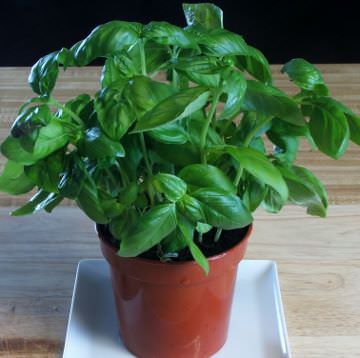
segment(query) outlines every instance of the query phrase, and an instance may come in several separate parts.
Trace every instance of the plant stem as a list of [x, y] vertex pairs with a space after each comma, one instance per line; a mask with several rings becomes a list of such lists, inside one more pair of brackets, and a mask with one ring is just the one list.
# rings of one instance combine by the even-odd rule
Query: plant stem
[[145, 55], [145, 50], [144, 46], [145, 44], [145, 40], [143, 39], [144, 40], [140, 40], [140, 51], [141, 67], [142, 75], [147, 76], [146, 62]]
[[146, 181], [148, 193], [151, 205], [154, 205], [154, 198], [155, 192], [154, 194], [154, 189], [151, 183], [151, 180], [153, 176], [152, 169], [147, 153], [146, 145], [144, 135], [143, 133], [139, 133], [140, 137], [141, 147], [143, 153], [145, 164], [148, 174], [148, 180]]
[[[254, 136], [262, 126], [270, 120], [271, 120], [271, 117], [263, 121], [262, 121], [257, 125], [255, 125], [253, 129], [249, 132], [245, 138], [243, 145], [244, 147], [248, 147], [250, 143]], [[239, 185], [243, 172], [243, 167], [239, 164], [238, 170], [237, 171], [236, 176], [233, 182], [236, 187]], [[215, 235], [214, 240], [216, 242], [218, 241], [220, 237], [222, 232], [222, 228], [218, 228]]]
[[202, 160], [203, 163], [206, 164], [206, 155], [204, 150], [205, 148], [207, 133], [211, 122], [213, 117], [215, 114], [217, 106], [220, 96], [220, 91], [214, 95], [214, 96], [212, 100], [210, 109], [208, 114], [204, 125], [201, 132], [200, 141], [200, 148]]
[[143, 153], [145, 163], [147, 170], [149, 176], [152, 177], [152, 168], [149, 161], [147, 154], [146, 146], [145, 141], [144, 134], [142, 133], [138, 134], [140, 135], [141, 148]]
[[60, 109], [64, 112], [70, 115], [79, 125], [84, 126], [86, 126], [85, 125], [82, 119], [76, 114], [72, 111], [66, 107], [62, 105], [62, 104], [52, 97], [49, 100], [49, 104], [54, 106], [55, 107]]

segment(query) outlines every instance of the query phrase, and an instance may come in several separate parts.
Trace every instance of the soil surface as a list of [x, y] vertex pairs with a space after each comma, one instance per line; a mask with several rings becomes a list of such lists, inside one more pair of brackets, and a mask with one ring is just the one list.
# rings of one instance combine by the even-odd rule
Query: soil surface
[[[213, 229], [203, 235], [202, 242], [199, 242], [198, 238], [195, 238], [195, 242], [199, 247], [206, 257], [210, 257], [219, 254], [228, 250], [240, 242], [244, 237], [248, 230], [248, 226], [240, 229], [230, 230], [223, 230], [220, 238], [218, 242], [214, 242], [214, 237], [217, 229]], [[120, 242], [111, 235], [107, 225], [98, 225], [98, 229], [104, 239], [115, 248], [119, 250]], [[155, 260], [160, 260], [162, 256], [157, 246], [155, 246], [138, 256], [143, 258]], [[176, 257], [171, 257], [171, 261], [192, 261], [193, 258], [188, 248], [181, 250]]]

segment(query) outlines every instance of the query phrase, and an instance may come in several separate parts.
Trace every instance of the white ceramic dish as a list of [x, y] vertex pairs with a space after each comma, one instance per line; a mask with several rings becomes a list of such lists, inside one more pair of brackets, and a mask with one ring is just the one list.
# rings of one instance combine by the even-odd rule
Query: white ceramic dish
[[[243, 260], [239, 266], [234, 300], [232, 311], [229, 336], [226, 345], [212, 358], [291, 358], [290, 353], [277, 272], [276, 264], [272, 261], [258, 260]], [[106, 260], [82, 260], [78, 266], [66, 336], [63, 358], [119, 358], [134, 357], [124, 346], [119, 337], [109, 270]]]

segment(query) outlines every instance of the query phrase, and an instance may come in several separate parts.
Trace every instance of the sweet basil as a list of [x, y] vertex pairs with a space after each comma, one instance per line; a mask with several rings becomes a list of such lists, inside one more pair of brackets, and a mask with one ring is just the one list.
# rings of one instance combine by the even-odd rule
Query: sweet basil
[[[1, 152], [9, 159], [0, 178], [0, 190], [16, 196], [37, 187], [37, 191], [27, 204], [14, 211], [11, 215], [27, 215], [42, 209], [50, 212], [65, 198], [72, 199], [95, 222], [105, 224], [119, 243], [119, 255], [129, 257], [137, 256], [154, 247], [161, 257], [169, 259], [186, 248], [207, 273], [209, 266], [200, 244], [201, 235], [213, 229], [236, 229], [251, 224], [252, 214], [260, 205], [270, 212], [278, 212], [287, 201], [305, 207], [310, 215], [325, 216], [328, 204], [327, 195], [321, 183], [309, 170], [295, 164], [300, 141], [305, 138], [325, 154], [336, 159], [343, 155], [351, 140], [360, 145], [360, 118], [347, 107], [329, 96], [329, 91], [319, 70], [304, 59], [293, 59], [281, 69], [300, 90], [292, 97], [272, 85], [272, 74], [265, 56], [258, 50], [248, 45], [241, 36], [223, 28], [223, 12], [213, 4], [183, 4], [187, 25], [184, 29], [166, 22], [151, 22], [146, 25], [116, 20], [99, 26], [69, 49], [63, 48], [40, 59], [31, 70], [28, 83], [37, 95], [21, 106], [9, 135], [1, 145]], [[84, 66], [98, 58], [105, 60], [97, 93], [93, 96], [83, 94], [61, 104], [52, 95], [60, 69], [66, 70], [69, 66]], [[267, 149], [264, 137], [274, 145], [272, 150]]]

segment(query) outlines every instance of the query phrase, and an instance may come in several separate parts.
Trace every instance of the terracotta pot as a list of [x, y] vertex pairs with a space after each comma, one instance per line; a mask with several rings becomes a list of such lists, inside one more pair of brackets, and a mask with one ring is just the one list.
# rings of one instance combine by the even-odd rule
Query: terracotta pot
[[243, 258], [253, 225], [249, 226], [243, 239], [235, 246], [223, 253], [209, 258], [210, 272], [207, 277], [201, 268], [193, 261], [169, 263], [140, 258], [121, 258], [116, 253], [116, 249], [105, 240], [101, 227], [97, 227], [103, 253], [110, 265], [121, 336], [124, 343], [130, 352], [140, 358], [203, 358], [211, 356], [223, 346], [227, 338], [229, 320], [238, 263]]

